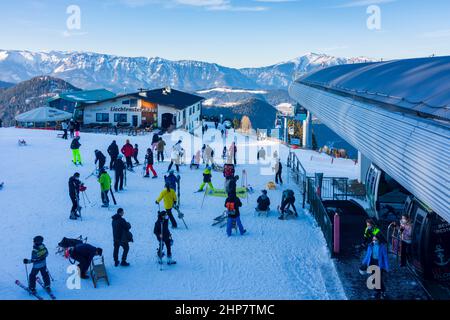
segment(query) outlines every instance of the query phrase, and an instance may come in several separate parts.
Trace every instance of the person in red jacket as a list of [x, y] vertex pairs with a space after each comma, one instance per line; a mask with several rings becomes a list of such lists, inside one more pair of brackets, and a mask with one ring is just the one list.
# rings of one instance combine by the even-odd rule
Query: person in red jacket
[[122, 147], [121, 151], [124, 156], [125, 156], [126, 160], [127, 169], [132, 170], [133, 166], [132, 162], [132, 158], [134, 154], [134, 149], [132, 145], [129, 140], [126, 140], [126, 144]]

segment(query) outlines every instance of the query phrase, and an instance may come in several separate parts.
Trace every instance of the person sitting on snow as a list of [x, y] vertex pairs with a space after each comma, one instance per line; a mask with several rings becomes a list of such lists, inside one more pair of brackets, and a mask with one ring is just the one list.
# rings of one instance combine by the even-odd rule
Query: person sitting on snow
[[257, 202], [258, 204], [256, 210], [258, 212], [266, 212], [270, 210], [270, 200], [268, 196], [267, 195], [267, 190], [262, 190], [262, 192], [261, 196], [258, 197]]
[[214, 188], [211, 181], [212, 176], [211, 171], [211, 166], [207, 165], [206, 169], [203, 172], [203, 182], [200, 186], [199, 190], [196, 192], [202, 192], [206, 184], [208, 184], [210, 190], [214, 190]]
[[288, 189], [284, 191], [283, 190], [282, 200], [280, 210], [280, 215], [279, 219], [284, 221], [285, 217], [285, 213], [290, 213], [290, 208], [292, 207], [294, 211], [296, 218], [298, 215], [294, 202], [295, 204], [295, 196], [293, 191], [289, 189]]

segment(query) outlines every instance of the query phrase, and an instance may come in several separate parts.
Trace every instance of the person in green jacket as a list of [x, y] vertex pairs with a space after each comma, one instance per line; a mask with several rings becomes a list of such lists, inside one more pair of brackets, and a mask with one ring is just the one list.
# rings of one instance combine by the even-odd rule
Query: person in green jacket
[[366, 222], [366, 227], [364, 233], [364, 243], [367, 245], [371, 243], [374, 236], [376, 236], [380, 233], [380, 229], [376, 226], [375, 222], [371, 219], [367, 219]]
[[103, 203], [102, 207], [109, 207], [109, 201], [108, 192], [110, 191], [111, 185], [111, 178], [104, 168], [101, 169], [98, 181], [100, 183], [101, 191], [101, 195], [102, 203]]
[[200, 186], [199, 190], [196, 192], [202, 192], [207, 183], [210, 189], [210, 190], [214, 190], [214, 188], [211, 181], [212, 176], [211, 171], [211, 166], [210, 168], [209, 164], [203, 172], [203, 182]]

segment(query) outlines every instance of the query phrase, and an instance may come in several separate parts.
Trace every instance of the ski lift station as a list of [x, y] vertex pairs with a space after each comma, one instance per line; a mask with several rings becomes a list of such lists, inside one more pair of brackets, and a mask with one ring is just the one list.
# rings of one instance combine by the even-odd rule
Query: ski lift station
[[379, 220], [393, 220], [403, 213], [409, 215], [414, 224], [412, 253], [414, 268], [428, 278], [441, 279], [450, 277], [450, 262], [438, 268], [444, 249], [446, 257], [450, 257], [450, 80], [450, 57], [423, 58], [372, 63], [363, 63], [329, 67], [298, 79], [289, 88], [290, 96], [309, 112], [304, 125], [306, 146], [311, 140], [311, 115], [313, 115], [358, 150], [358, 161], [360, 168], [360, 182], [365, 183], [367, 205], [369, 214]]

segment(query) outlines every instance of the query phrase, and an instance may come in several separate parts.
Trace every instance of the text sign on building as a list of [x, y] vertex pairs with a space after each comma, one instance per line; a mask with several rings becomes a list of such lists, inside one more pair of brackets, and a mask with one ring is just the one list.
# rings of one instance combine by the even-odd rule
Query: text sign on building
[[128, 107], [111, 107], [110, 111], [113, 112], [141, 112], [141, 109], [138, 107], [134, 108]]

